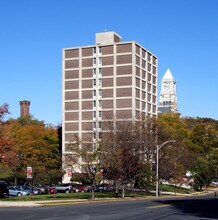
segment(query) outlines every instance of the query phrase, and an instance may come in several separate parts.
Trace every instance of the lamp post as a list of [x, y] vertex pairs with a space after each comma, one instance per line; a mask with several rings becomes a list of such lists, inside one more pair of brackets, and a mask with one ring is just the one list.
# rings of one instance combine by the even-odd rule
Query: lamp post
[[162, 147], [168, 143], [172, 142], [174, 143], [177, 141], [173, 140], [168, 140], [170, 141], [167, 141], [161, 144], [162, 145], [157, 145], [156, 152], [156, 197], [160, 196], [159, 195], [159, 151]]

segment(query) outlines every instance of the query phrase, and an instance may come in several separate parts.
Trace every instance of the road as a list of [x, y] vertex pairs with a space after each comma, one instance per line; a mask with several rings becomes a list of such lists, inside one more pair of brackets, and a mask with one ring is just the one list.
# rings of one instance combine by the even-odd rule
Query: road
[[143, 200], [107, 202], [91, 202], [87, 204], [77, 204], [52, 206], [20, 208], [0, 208], [0, 220], [24, 220], [28, 219], [35, 220], [40, 220], [44, 219], [49, 220], [110, 220], [146, 220], [144, 219], [152, 220], [156, 220], [158, 219], [165, 220], [210, 219], [218, 219], [218, 198], [216, 199], [213, 194], [202, 196], [179, 198], [176, 197], [171, 199], [161, 198], [150, 200]]

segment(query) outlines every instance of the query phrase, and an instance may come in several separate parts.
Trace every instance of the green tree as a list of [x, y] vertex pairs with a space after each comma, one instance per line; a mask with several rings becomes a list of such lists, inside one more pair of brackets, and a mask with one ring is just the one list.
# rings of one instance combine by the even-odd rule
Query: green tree
[[203, 186], [207, 186], [211, 183], [212, 179], [217, 177], [218, 163], [218, 134], [217, 125], [218, 123], [214, 120], [206, 118], [198, 118], [194, 119], [192, 118], [188, 118], [187, 123], [189, 126], [190, 130], [189, 134], [189, 138], [191, 142], [190, 146], [189, 146], [194, 155], [194, 160], [195, 162], [191, 168], [194, 180], [194, 185], [196, 190], [201, 190]]
[[210, 154], [213, 150], [214, 148], [218, 148], [218, 131], [216, 125], [216, 124], [209, 122], [211, 121], [206, 121], [202, 119], [198, 118], [194, 120], [196, 121], [195, 122], [191, 129], [190, 137], [191, 143], [192, 141], [192, 146], [191, 150], [192, 150], [196, 153], [202, 155], [206, 155]]
[[191, 170], [192, 174], [192, 176], [194, 179], [194, 189], [197, 190], [202, 190], [203, 185], [204, 186], [208, 187], [214, 177], [216, 171], [215, 168], [215, 164], [214, 160], [211, 160], [211, 158], [202, 157], [198, 157], [193, 166]]

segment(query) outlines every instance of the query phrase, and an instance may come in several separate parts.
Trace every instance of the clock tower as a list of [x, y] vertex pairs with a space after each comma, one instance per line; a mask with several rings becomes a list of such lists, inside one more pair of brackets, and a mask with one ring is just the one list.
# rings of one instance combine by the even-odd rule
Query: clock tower
[[161, 84], [161, 89], [160, 94], [159, 105], [158, 109], [159, 113], [168, 113], [166, 112], [178, 113], [177, 99], [176, 92], [176, 82], [170, 70], [168, 68], [162, 79]]

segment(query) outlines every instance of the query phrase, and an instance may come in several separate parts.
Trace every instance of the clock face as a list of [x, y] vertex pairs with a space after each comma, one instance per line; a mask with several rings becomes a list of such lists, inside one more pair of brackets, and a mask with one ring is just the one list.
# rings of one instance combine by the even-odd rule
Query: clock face
[[171, 89], [170, 88], [170, 83], [165, 83], [164, 85], [164, 89], [167, 90]]

